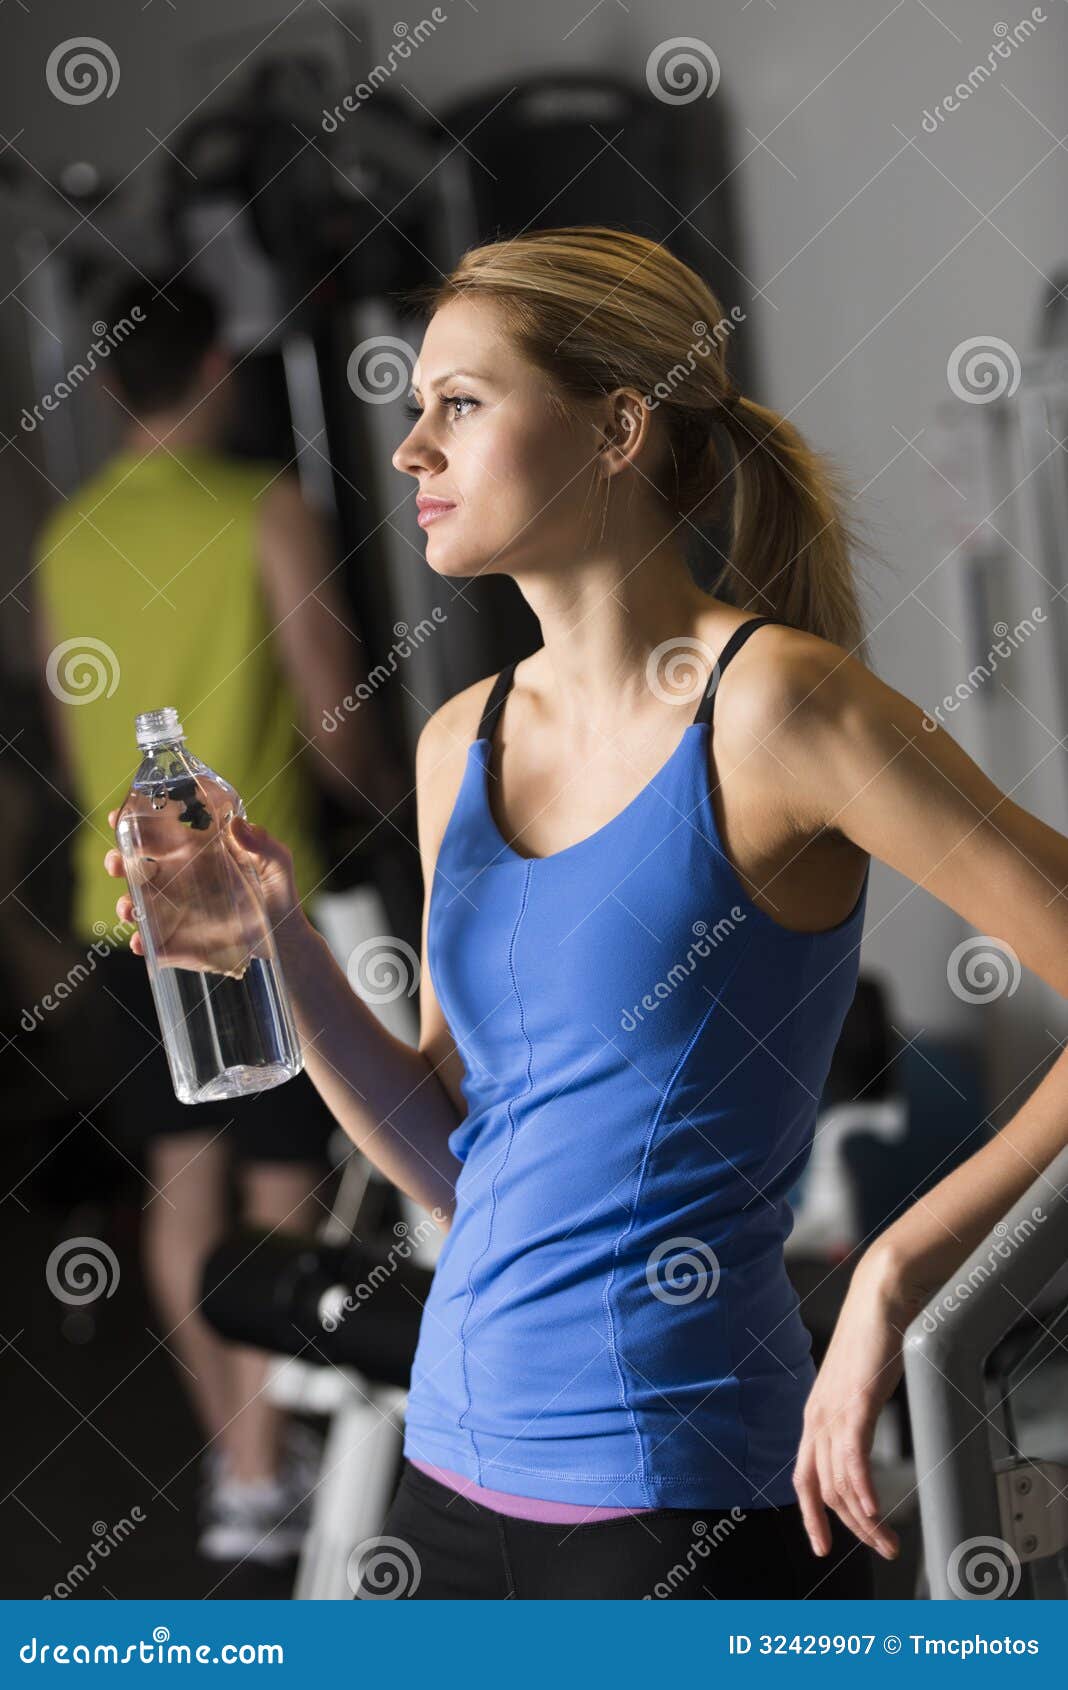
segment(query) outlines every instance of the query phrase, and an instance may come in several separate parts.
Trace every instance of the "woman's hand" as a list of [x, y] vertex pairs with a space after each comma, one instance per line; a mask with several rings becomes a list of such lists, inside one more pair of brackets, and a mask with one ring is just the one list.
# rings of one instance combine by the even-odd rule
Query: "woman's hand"
[[[199, 906], [192, 918], [180, 899], [164, 895], [153, 898], [153, 930], [157, 937], [159, 961], [161, 965], [236, 975], [243, 973], [252, 952], [235, 931], [234, 912], [229, 900], [215, 915]], [[257, 825], [237, 816], [220, 834], [240, 873], [257, 879], [271, 925], [276, 933], [284, 922], [303, 915], [289, 849]], [[154, 874], [163, 873], [167, 884], [178, 884], [183, 867], [172, 851], [164, 861], [143, 860], [138, 870], [147, 891]], [[104, 867], [113, 878], [124, 878], [125, 870], [121, 852], [116, 847], [105, 852]], [[116, 912], [121, 922], [135, 924], [137, 919], [132, 896], [125, 892], [116, 902]], [[130, 940], [130, 950], [137, 955], [145, 955], [143, 937], [136, 926]], [[109, 825], [115, 827], [120, 811], [109, 812]], [[195, 854], [197, 842], [190, 840], [187, 848]]]
[[927, 1301], [927, 1292], [904, 1287], [875, 1245], [858, 1264], [825, 1357], [805, 1408], [803, 1434], [793, 1477], [809, 1539], [817, 1556], [827, 1554], [831, 1541], [826, 1509], [831, 1508], [856, 1536], [888, 1560], [896, 1557], [899, 1547], [896, 1533], [880, 1522], [880, 1508], [871, 1477], [870, 1454], [876, 1419], [901, 1377], [903, 1335], [909, 1323]]

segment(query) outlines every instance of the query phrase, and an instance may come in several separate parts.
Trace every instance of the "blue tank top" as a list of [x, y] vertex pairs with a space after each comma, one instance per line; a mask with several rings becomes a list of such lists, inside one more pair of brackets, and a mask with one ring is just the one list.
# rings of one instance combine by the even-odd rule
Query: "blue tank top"
[[422, 1318], [407, 1407], [404, 1453], [510, 1494], [597, 1505], [760, 1508], [795, 1501], [791, 1475], [815, 1367], [782, 1251], [793, 1218], [786, 1198], [807, 1160], [818, 1103], [855, 985], [870, 863], [854, 910], [837, 926], [811, 934], [788, 930], [751, 901], [721, 846], [711, 800], [709, 744], [715, 687], [736, 650], [768, 617], [745, 622], [729, 638], [693, 720], [670, 759], [623, 811], [584, 840], [542, 859], [521, 857], [500, 833], [488, 802], [491, 737], [515, 668], [503, 671], [491, 691], [439, 851], [431, 889], [426, 960], [462, 1063], [468, 1112], [448, 1140], [459, 1163], [454, 1221], [444, 1241]]

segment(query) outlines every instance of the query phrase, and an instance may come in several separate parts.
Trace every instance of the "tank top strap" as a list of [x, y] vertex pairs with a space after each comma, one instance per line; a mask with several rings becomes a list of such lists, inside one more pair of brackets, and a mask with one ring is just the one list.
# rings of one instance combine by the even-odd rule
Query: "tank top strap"
[[757, 616], [739, 625], [729, 637], [713, 668], [709, 681], [693, 719], [694, 723], [711, 723], [716, 692], [725, 669], [747, 639], [762, 625], [779, 622], [777, 618], [770, 616]]
[[512, 686], [514, 674], [517, 664], [515, 660], [498, 674], [484, 706], [478, 729], [478, 738], [492, 740], [498, 719], [506, 698]]

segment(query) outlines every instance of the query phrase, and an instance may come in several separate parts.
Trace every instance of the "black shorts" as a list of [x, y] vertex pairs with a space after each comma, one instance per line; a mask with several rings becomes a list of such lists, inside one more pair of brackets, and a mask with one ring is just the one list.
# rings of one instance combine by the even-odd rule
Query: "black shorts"
[[798, 1504], [756, 1510], [670, 1507], [580, 1525], [537, 1522], [503, 1515], [451, 1489], [404, 1460], [400, 1482], [380, 1534], [353, 1549], [348, 1576], [357, 1599], [628, 1599], [673, 1600], [866, 1599], [873, 1595], [873, 1554], [831, 1515], [832, 1550], [827, 1557], [817, 1558], [807, 1541]]
[[327, 1145], [338, 1124], [305, 1071], [284, 1084], [237, 1099], [193, 1105], [182, 1104], [174, 1093], [144, 959], [125, 948], [110, 950], [96, 961], [94, 988], [109, 998], [114, 1032], [110, 1048], [100, 1052], [91, 1092], [92, 1106], [86, 1112], [132, 1158], [150, 1140], [163, 1136], [192, 1133], [222, 1136], [238, 1158], [255, 1161], [328, 1163]]

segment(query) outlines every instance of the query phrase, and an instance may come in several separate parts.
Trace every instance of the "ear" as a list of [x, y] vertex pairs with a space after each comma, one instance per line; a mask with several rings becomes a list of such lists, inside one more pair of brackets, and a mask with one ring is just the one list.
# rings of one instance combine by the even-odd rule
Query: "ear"
[[640, 393], [634, 389], [619, 389], [605, 396], [595, 423], [600, 440], [598, 459], [600, 473], [606, 477], [619, 474], [633, 467], [640, 457], [647, 454], [653, 425], [650, 411]]

